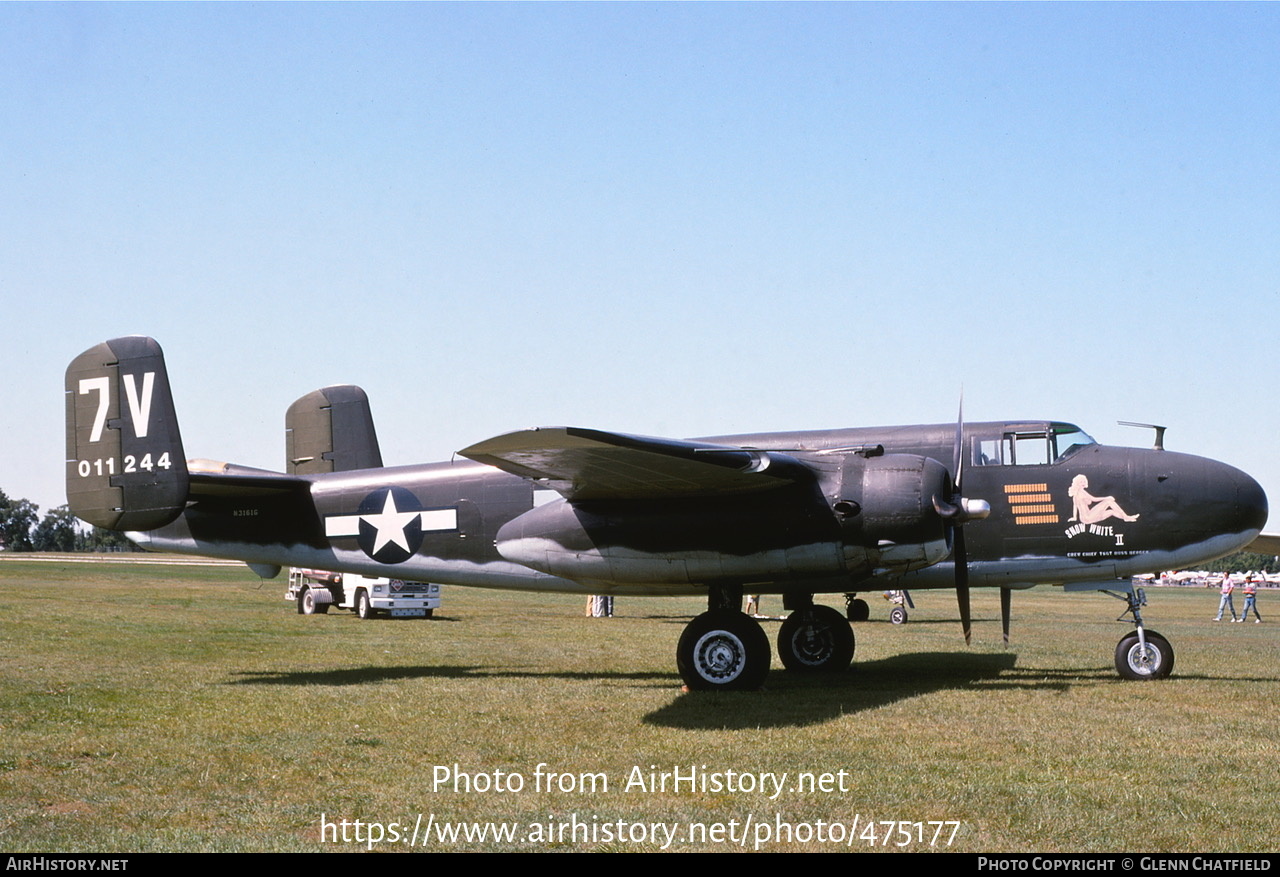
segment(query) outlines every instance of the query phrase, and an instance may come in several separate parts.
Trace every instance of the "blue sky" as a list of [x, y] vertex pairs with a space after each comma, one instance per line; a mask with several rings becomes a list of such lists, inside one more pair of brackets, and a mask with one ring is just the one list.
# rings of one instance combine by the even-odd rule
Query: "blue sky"
[[76, 353], [111, 336], [148, 333], [165, 347], [188, 454], [281, 469], [284, 408], [322, 384], [357, 382], [368, 390], [388, 463], [432, 461], [488, 436], [532, 425], [567, 424], [667, 436], [953, 420], [962, 385], [968, 419], [1049, 418], [1076, 422], [1106, 443], [1148, 445], [1150, 434], [1117, 427], [1118, 419], [1168, 424], [1167, 447], [1226, 460], [1254, 474], [1280, 503], [1275, 338], [1280, 322], [1280, 6], [1247, 4], [921, 5], [0, 4], [0, 330], [10, 366], [0, 399], [6, 410], [0, 488], [47, 508], [62, 502], [62, 370]]

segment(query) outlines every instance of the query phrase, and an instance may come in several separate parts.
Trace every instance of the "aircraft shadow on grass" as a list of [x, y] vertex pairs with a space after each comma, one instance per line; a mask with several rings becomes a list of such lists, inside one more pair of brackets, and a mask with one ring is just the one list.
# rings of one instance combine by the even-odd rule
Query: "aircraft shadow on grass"
[[[765, 693], [679, 693], [671, 703], [642, 717], [645, 724], [688, 729], [782, 727], [810, 725], [940, 691], [973, 690], [987, 692], [1010, 690], [1064, 691], [1075, 685], [1108, 682], [1114, 678], [1105, 670], [1015, 671], [1015, 654], [983, 654], [961, 655], [929, 652], [899, 655], [881, 660], [858, 663], [848, 673], [777, 676]], [[675, 685], [676, 681], [668, 672], [550, 672], [529, 668], [501, 668], [472, 665], [445, 665], [437, 666], [367, 666], [315, 671], [243, 671], [227, 685], [356, 686], [415, 679], [556, 679], [602, 683], [623, 683], [643, 687]]]
[[505, 678], [528, 679], [543, 679], [548, 678], [591, 681], [623, 680], [640, 681], [673, 681], [670, 672], [651, 671], [643, 672], [546, 672], [530, 669], [485, 667], [481, 666], [442, 665], [397, 667], [377, 666], [354, 667], [321, 671], [243, 671], [229, 685], [271, 685], [302, 686], [325, 685], [343, 686], [362, 685], [410, 679], [496, 679]]
[[[945, 652], [899, 654], [882, 660], [855, 663], [849, 673], [775, 676], [765, 692], [680, 693], [669, 704], [642, 717], [644, 724], [687, 730], [804, 727], [942, 691], [1008, 692], [1013, 691], [1064, 692], [1079, 686], [1120, 684], [1109, 668], [1017, 669], [1015, 654], [958, 654]], [[570, 672], [469, 665], [391, 667], [368, 666], [316, 671], [242, 671], [228, 685], [355, 686], [416, 679], [555, 679], [601, 683], [629, 683], [631, 687], [675, 687], [676, 680], [668, 672]], [[1223, 677], [1181, 676], [1182, 679], [1226, 681]]]

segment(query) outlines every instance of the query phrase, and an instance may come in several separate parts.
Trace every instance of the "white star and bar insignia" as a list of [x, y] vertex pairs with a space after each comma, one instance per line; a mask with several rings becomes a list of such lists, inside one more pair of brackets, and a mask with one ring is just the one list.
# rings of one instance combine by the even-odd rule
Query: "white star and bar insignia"
[[421, 545], [423, 533], [453, 530], [457, 528], [457, 508], [423, 509], [417, 499], [406, 488], [394, 487], [375, 491], [366, 497], [356, 514], [328, 516], [325, 520], [325, 534], [328, 538], [356, 536], [361, 549], [374, 560], [385, 563], [399, 563], [411, 557]]

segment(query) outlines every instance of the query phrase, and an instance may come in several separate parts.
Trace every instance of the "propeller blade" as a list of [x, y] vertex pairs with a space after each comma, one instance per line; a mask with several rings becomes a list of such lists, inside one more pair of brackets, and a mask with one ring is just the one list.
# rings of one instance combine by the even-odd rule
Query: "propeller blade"
[[1003, 640], [1006, 647], [1009, 643], [1009, 638], [1011, 614], [1011, 589], [1007, 588], [1001, 588], [1000, 592], [1001, 598], [1001, 616], [1003, 636]]
[[954, 446], [952, 474], [957, 495], [961, 493], [963, 461], [963, 388], [960, 397]]
[[971, 624], [970, 593], [968, 581], [967, 556], [964, 544], [963, 528], [957, 527], [955, 531], [955, 539], [954, 546], [956, 589], [958, 606], [966, 645], [971, 645]]

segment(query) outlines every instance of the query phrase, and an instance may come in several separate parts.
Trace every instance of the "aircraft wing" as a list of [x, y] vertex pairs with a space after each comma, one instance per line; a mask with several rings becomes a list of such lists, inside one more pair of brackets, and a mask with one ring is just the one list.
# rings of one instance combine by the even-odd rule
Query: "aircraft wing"
[[1267, 555], [1280, 556], [1280, 534], [1274, 534], [1262, 533], [1257, 536], [1254, 541], [1247, 546], [1243, 550], [1249, 552]]
[[614, 499], [656, 499], [753, 493], [795, 484], [812, 484], [817, 477], [809, 467], [784, 454], [715, 444], [630, 435], [570, 427], [548, 427], [513, 432], [483, 441], [459, 451], [462, 456], [549, 486], [571, 500]]

